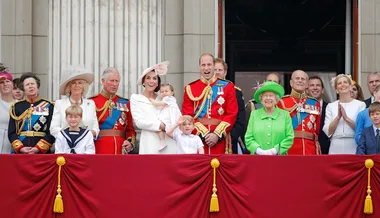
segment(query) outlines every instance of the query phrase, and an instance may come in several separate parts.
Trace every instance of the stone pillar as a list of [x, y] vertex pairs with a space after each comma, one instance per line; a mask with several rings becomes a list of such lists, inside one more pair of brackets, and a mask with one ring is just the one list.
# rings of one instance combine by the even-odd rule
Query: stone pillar
[[203, 53], [208, 52], [214, 54], [215, 50], [215, 34], [217, 34], [215, 31], [215, 27], [217, 20], [215, 20], [215, 14], [217, 10], [216, 6], [215, 1], [194, 0], [190, 1], [184, 0], [184, 59], [185, 57], [184, 66], [184, 82], [187, 83], [199, 78], [199, 56]]
[[132, 93], [136, 93], [142, 90], [136, 84], [136, 80], [145, 68], [156, 63], [161, 60], [162, 52], [161, 48], [162, 44], [161, 30], [162, 14], [162, 5], [161, 1], [151, 0], [128, 0], [130, 1], [116, 0], [112, 1], [106, 0], [63, 0], [59, 1], [49, 1], [49, 74], [51, 75], [50, 94], [52, 99], [56, 99], [59, 97], [58, 88], [65, 69], [68, 65], [84, 65], [94, 71], [95, 75], [95, 80], [90, 94], [98, 93], [101, 88], [101, 75], [104, 69], [108, 67], [116, 67], [119, 71], [121, 75], [121, 82], [118, 94], [128, 98]]
[[380, 71], [380, 14], [380, 0], [360, 0], [360, 19], [361, 31], [360, 35], [361, 39], [360, 41], [361, 45], [361, 85], [366, 99], [370, 96], [367, 86], [367, 76], [369, 72]]
[[173, 85], [175, 90], [175, 95], [180, 106], [182, 101], [184, 81], [184, 64], [185, 60], [184, 49], [184, 0], [181, 1], [177, 0], [165, 0], [165, 24], [163, 29], [164, 31], [164, 59], [170, 61], [169, 69], [165, 81]]
[[38, 75], [41, 81], [40, 94], [44, 97], [48, 99], [53, 99], [51, 96], [51, 90], [49, 89], [51, 82], [51, 76], [49, 73], [49, 43], [48, 36], [49, 30], [48, 25], [49, 19], [48, 14], [48, 3], [44, 0], [33, 0], [33, 5], [30, 10], [32, 10], [32, 58], [32, 72]]
[[18, 0], [2, 0], [1, 13], [1, 61], [10, 68], [15, 77], [19, 76], [23, 73], [32, 72], [32, 1]]
[[165, 21], [164, 44], [164, 59], [171, 61], [169, 68], [169, 74], [165, 80], [175, 85], [175, 90], [179, 106], [182, 105], [183, 87], [192, 81], [200, 78], [198, 59], [201, 54], [207, 52], [214, 54], [216, 46], [215, 37], [215, 21], [215, 14], [217, 10], [215, 1], [190, 0], [165, 0]]

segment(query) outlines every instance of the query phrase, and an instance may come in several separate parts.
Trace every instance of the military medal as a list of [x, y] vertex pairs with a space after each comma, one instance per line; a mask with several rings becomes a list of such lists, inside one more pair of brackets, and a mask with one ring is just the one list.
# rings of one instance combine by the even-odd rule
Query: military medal
[[42, 115], [39, 119], [39, 120], [42, 124], [46, 124], [45, 123], [47, 119], [43, 116]]
[[39, 123], [36, 123], [33, 127], [35, 131], [36, 129], [37, 133], [41, 128], [41, 124], [40, 126]]
[[313, 124], [309, 121], [307, 124], [307, 126], [309, 129], [313, 128]]
[[316, 119], [315, 118], [313, 115], [310, 115], [310, 121], [314, 123]]
[[121, 113], [121, 115], [119, 119], [120, 124], [124, 126], [126, 118], [126, 117], [125, 113]]
[[224, 110], [221, 106], [218, 110], [219, 115], [223, 115], [224, 114]]
[[225, 99], [221, 96], [220, 96], [217, 101], [219, 105], [223, 105], [225, 103]]
[[297, 112], [305, 112], [305, 109], [304, 109], [302, 104], [297, 104]]

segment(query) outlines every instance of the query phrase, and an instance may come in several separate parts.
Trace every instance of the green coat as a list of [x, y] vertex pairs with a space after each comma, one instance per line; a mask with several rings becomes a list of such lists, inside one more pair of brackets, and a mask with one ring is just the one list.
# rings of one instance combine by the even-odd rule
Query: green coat
[[279, 154], [287, 154], [288, 149], [292, 146], [294, 137], [294, 131], [292, 125], [291, 118], [289, 112], [283, 110], [276, 107], [274, 111], [271, 116], [268, 116], [264, 108], [252, 111], [250, 117], [249, 122], [245, 136], [245, 140], [247, 147], [251, 154], [255, 154], [258, 147], [264, 150], [275, 148]]

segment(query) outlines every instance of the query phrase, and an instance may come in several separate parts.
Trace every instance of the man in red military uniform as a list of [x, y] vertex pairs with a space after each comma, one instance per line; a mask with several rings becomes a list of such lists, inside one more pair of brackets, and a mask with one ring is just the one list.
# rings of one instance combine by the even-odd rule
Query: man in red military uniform
[[205, 145], [205, 154], [217, 154], [232, 153], [231, 140], [229, 133], [235, 123], [238, 109], [235, 90], [234, 86], [231, 82], [217, 78], [214, 74], [214, 69], [215, 61], [213, 55], [207, 53], [202, 55], [199, 60], [201, 79], [195, 81], [186, 86], [184, 92], [184, 96], [182, 108], [183, 115], [188, 115], [193, 116], [195, 120], [194, 124], [195, 126], [194, 133], [200, 136]]
[[318, 141], [318, 137], [320, 129], [320, 105], [319, 101], [308, 96], [305, 92], [308, 85], [308, 76], [303, 70], [297, 70], [292, 73], [290, 84], [292, 88], [291, 94], [283, 97], [278, 103], [278, 107], [283, 109], [289, 111], [292, 118], [292, 122], [295, 138], [292, 147], [288, 151], [288, 155], [310, 155], [321, 154], [321, 150]]
[[96, 154], [117, 154], [128, 153], [135, 149], [135, 138], [136, 134], [134, 129], [133, 122], [130, 110], [130, 104], [129, 100], [116, 95], [120, 81], [120, 73], [114, 68], [108, 68], [103, 72], [102, 79], [103, 88], [101, 93], [91, 98], [95, 102], [100, 131], [97, 139], [95, 142]]

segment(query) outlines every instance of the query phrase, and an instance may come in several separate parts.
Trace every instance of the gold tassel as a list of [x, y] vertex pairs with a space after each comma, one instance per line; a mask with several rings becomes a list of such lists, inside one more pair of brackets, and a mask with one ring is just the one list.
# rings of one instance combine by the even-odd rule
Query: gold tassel
[[216, 192], [217, 192], [216, 183], [216, 167], [217, 169], [220, 165], [219, 159], [215, 158], [211, 160], [211, 166], [213, 169], [213, 188], [212, 190], [213, 192], [210, 203], [210, 212], [219, 212], [219, 205], [218, 198]]
[[62, 213], [64, 212], [63, 201], [61, 193], [62, 192], [61, 187], [60, 178], [61, 172], [61, 168], [65, 163], [65, 159], [63, 156], [59, 156], [56, 161], [56, 164], [59, 166], [58, 171], [58, 185], [56, 198], [55, 198], [53, 211], [56, 213]]
[[364, 214], [373, 214], [373, 205], [371, 196], [372, 190], [371, 192], [370, 179], [370, 171], [371, 169], [374, 165], [374, 161], [372, 159], [368, 159], [365, 161], [365, 165], [367, 169], [368, 167], [368, 179], [367, 194], [364, 205]]

